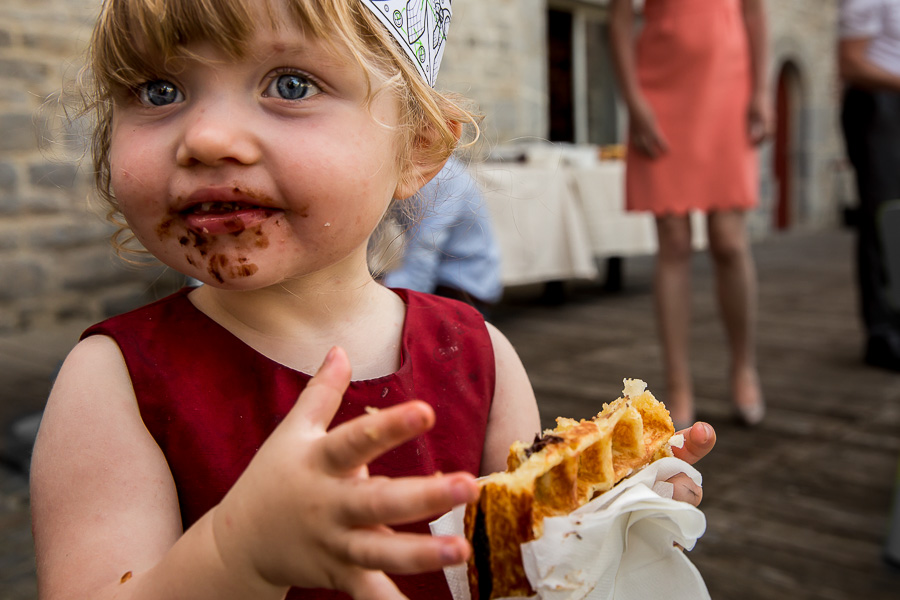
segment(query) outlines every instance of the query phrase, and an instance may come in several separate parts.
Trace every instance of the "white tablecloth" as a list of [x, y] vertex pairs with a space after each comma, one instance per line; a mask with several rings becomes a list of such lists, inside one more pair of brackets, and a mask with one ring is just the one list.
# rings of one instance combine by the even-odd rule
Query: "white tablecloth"
[[[624, 163], [620, 161], [603, 161], [589, 167], [571, 167], [563, 164], [540, 166], [518, 163], [484, 163], [473, 166], [472, 171], [484, 194], [501, 248], [503, 284], [509, 286], [547, 281], [583, 278], [592, 279], [598, 276], [597, 259], [653, 254], [656, 250], [656, 234], [652, 215], [648, 213], [629, 213], [625, 211], [624, 192]], [[697, 250], [706, 246], [706, 232], [702, 214], [692, 214], [693, 244]]]
[[[591, 168], [567, 169], [561, 176], [571, 178], [576, 199], [579, 203], [588, 227], [594, 253], [599, 257], [618, 256], [622, 257], [655, 253], [657, 248], [655, 227], [652, 216], [648, 213], [626, 212], [624, 189], [624, 163], [620, 161], [604, 161]], [[692, 245], [696, 250], [706, 247], [706, 231], [703, 213], [695, 212], [691, 214], [692, 226]]]
[[502, 278], [504, 285], [519, 285], [546, 281], [582, 278], [592, 279], [598, 275], [588, 231], [582, 212], [566, 177], [561, 176], [561, 170], [530, 167], [515, 164], [477, 165], [473, 170], [484, 194], [501, 250]]

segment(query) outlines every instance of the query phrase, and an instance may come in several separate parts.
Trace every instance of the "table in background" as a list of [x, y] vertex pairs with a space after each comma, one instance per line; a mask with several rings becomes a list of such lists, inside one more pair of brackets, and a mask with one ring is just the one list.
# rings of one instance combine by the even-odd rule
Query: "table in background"
[[[602, 161], [590, 166], [569, 166], [562, 164], [548, 166], [517, 163], [482, 163], [472, 166], [472, 171], [483, 192], [501, 249], [503, 285], [508, 286], [573, 279], [594, 279], [598, 277], [598, 260], [653, 254], [657, 251], [653, 217], [648, 213], [627, 213], [624, 201], [624, 164], [620, 161]], [[706, 246], [705, 229], [701, 214], [692, 214], [693, 246], [698, 249]]]

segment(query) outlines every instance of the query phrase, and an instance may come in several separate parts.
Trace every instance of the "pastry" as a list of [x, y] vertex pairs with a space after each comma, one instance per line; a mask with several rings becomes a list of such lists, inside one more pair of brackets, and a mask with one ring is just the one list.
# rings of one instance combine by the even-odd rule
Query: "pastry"
[[663, 404], [655, 399], [642, 381], [626, 379], [622, 397], [604, 406], [602, 411], [592, 419], [577, 421], [567, 418], [558, 418], [556, 427], [539, 434], [531, 444], [516, 442], [510, 448], [506, 471], [495, 473], [479, 480], [480, 494], [478, 500], [467, 506], [464, 520], [465, 534], [472, 544], [473, 553], [468, 562], [468, 577], [472, 600], [491, 600], [496, 598], [532, 596], [535, 592], [526, 578], [521, 556], [521, 544], [541, 537], [544, 518], [567, 514], [611, 488], [634, 471], [663, 456], [673, 456], [669, 442], [674, 433], [673, 422]]

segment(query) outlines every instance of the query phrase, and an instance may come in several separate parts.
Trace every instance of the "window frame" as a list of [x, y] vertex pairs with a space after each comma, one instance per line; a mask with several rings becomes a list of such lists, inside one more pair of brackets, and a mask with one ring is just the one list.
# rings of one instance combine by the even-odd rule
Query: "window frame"
[[[567, 12], [572, 15], [572, 72], [573, 122], [574, 144], [590, 144], [591, 128], [588, 52], [588, 24], [593, 23], [608, 23], [608, 0], [547, 0], [546, 11], [554, 10]], [[627, 121], [625, 107], [616, 91], [615, 96], [615, 111], [616, 143], [621, 142], [624, 138], [624, 125]]]

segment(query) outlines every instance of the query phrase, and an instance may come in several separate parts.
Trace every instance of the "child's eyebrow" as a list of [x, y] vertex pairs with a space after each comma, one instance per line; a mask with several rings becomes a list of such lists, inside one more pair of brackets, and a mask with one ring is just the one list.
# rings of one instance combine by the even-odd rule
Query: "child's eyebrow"
[[276, 41], [259, 47], [253, 54], [259, 57], [285, 55], [322, 54], [322, 50], [305, 40], [297, 40], [295, 41]]
[[316, 44], [304, 39], [295, 41], [276, 41], [265, 45], [252, 54], [255, 59], [261, 59], [281, 57], [303, 59], [314, 59], [319, 66], [325, 68], [346, 68], [346, 57], [336, 49], [324, 44]]

